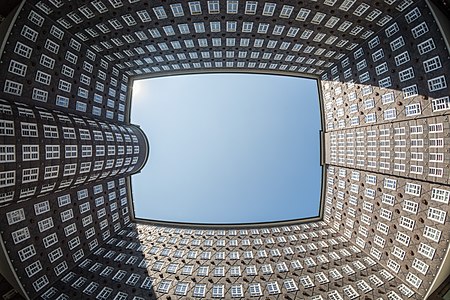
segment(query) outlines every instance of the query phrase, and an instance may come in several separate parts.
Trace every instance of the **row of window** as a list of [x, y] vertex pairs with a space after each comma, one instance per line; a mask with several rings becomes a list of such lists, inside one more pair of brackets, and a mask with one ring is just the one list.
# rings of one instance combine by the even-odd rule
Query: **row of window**
[[434, 134], [444, 133], [444, 128], [448, 130], [444, 123], [434, 120], [424, 120], [428, 123], [423, 125], [417, 124], [411, 125], [413, 124], [397, 123], [391, 129], [389, 125], [382, 127], [383, 126], [378, 127], [366, 128], [363, 130], [354, 131], [350, 131], [331, 133], [331, 136], [336, 138], [340, 141], [346, 140], [348, 142], [353, 141], [353, 138], [360, 140], [367, 138], [370, 139], [375, 139], [377, 136], [381, 138], [382, 137], [390, 139], [393, 136], [405, 136], [406, 134], [411, 135]]
[[[104, 170], [106, 175], [102, 175], [101, 178], [108, 176], [110, 172], [105, 171], [114, 168], [110, 176], [117, 174], [120, 170], [120, 173], [129, 172], [134, 169], [139, 158], [140, 157], [128, 157], [126, 158], [112, 159], [106, 160], [106, 165], [104, 160], [97, 160], [94, 162], [89, 161], [87, 162], [65, 164], [62, 166], [57, 165], [45, 167], [43, 171], [38, 168], [32, 168], [22, 169], [21, 176], [21, 183], [37, 182], [39, 178], [39, 172], [44, 173], [44, 179], [57, 178], [76, 175], [77, 169], [80, 176], [81, 182], [87, 181], [87, 177], [83, 177], [82, 174], [91, 172], [95, 172]], [[8, 171], [0, 172], [0, 187], [14, 186], [16, 183], [16, 170]], [[24, 152], [23, 156], [25, 160], [38, 160], [38, 152], [34, 152], [36, 146], [32, 146], [30, 152]], [[51, 152], [47, 152], [46, 157], [56, 158], [59, 154], [58, 150], [54, 151], [54, 146], [51, 146]], [[60, 188], [65, 186], [66, 182], [61, 182]], [[95, 180], [100, 174], [99, 172], [95, 178], [91, 178], [90, 180]], [[60, 168], [62, 173], [58, 176]], [[53, 187], [49, 190], [53, 190], [54, 186]]]
[[[295, 72], [313, 74], [320, 74], [324, 71], [312, 65], [310, 66], [300, 66], [294, 65], [290, 66], [287, 64], [279, 64], [273, 63], [269, 64], [267, 63], [247, 62], [221, 61], [215, 62], [189, 63], [165, 65], [162, 66], [146, 67], [139, 69], [124, 71], [131, 76], [134, 75], [141, 75], [149, 73], [155, 73], [176, 70], [181, 70], [209, 68], [238, 68], [261, 69], [277, 70]], [[311, 63], [316, 62], [316, 65], [322, 65], [326, 62], [322, 60], [311, 59]], [[325, 66], [328, 64], [323, 65]]]
[[[84, 119], [77, 116], [69, 116], [57, 113], [54, 114], [42, 109], [37, 109], [37, 115], [46, 123], [49, 121], [57, 121], [62, 124], [72, 126], [73, 123], [83, 126], [89, 126], [92, 128], [101, 128], [103, 131], [95, 130], [91, 130], [95, 140], [103, 140], [105, 135], [107, 141], [112, 141], [123, 142], [123, 138], [127, 143], [132, 141], [137, 144], [137, 138], [131, 128], [109, 123], [100, 122], [90, 119]], [[21, 134], [26, 137], [38, 137], [38, 124], [29, 122], [20, 122]], [[12, 120], [0, 119], [0, 135], [5, 135], [14, 136], [14, 123]], [[23, 104], [17, 107], [19, 117], [25, 117], [29, 119], [35, 119], [36, 115], [34, 110]], [[59, 138], [58, 127], [53, 125], [45, 125], [43, 128], [45, 138]], [[64, 126], [62, 128], [64, 139], [76, 139], [75, 128]], [[0, 100], [0, 111], [6, 115], [13, 115], [13, 110], [10, 104], [4, 100]], [[79, 135], [81, 140], [91, 140], [91, 133], [86, 129], [79, 129]]]
[[[166, 242], [166, 234], [175, 234], [179, 237], [185, 235], [192, 235], [200, 237], [215, 236], [219, 237], [222, 236], [229, 238], [233, 236], [260, 235], [273, 235], [284, 234], [294, 232], [304, 233], [307, 234], [314, 231], [325, 230], [326, 223], [322, 222], [317, 222], [313, 223], [297, 224], [287, 226], [277, 227], [277, 226], [265, 228], [239, 229], [217, 229], [219, 230], [209, 229], [206, 230], [202, 229], [178, 228], [163, 227], [139, 224], [139, 229], [144, 232], [153, 233], [164, 233], [164, 236], [158, 238], [158, 242]], [[324, 236], [326, 231], [322, 231]], [[329, 233], [334, 233], [333, 231]]]
[[[139, 146], [127, 146], [125, 151], [125, 146], [120, 146], [108, 145], [105, 152], [105, 145], [97, 145], [95, 148], [95, 157], [101, 157], [106, 155], [111, 156], [116, 155], [116, 148], [117, 150], [117, 155], [135, 155], [139, 154]], [[15, 145], [0, 145], [0, 163], [15, 162], [16, 152]], [[39, 160], [39, 145], [22, 145], [22, 161], [28, 161]], [[45, 145], [45, 159], [60, 159], [60, 145]], [[78, 151], [78, 145], [64, 145], [64, 158], [77, 158], [79, 154]], [[80, 157], [84, 158], [88, 157], [92, 157], [93, 151], [93, 145], [80, 145]], [[59, 166], [49, 166], [45, 168], [55, 168]], [[131, 156], [128, 163], [131, 163]], [[127, 160], [125, 160], [125, 165], [127, 165]]]

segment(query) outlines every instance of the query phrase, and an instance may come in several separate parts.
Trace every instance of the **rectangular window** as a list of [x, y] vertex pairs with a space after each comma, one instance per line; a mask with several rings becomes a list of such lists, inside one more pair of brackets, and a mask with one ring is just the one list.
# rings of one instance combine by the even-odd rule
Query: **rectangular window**
[[33, 182], [38, 180], [39, 168], [32, 168], [28, 169], [23, 169], [22, 172], [22, 183], [24, 183]]
[[75, 129], [73, 128], [64, 127], [62, 128], [63, 130], [63, 135], [64, 139], [76, 139]]
[[44, 219], [38, 222], [38, 227], [40, 232], [43, 232], [53, 227], [54, 226], [52, 217], [50, 217], [45, 219]]
[[68, 164], [64, 165], [63, 177], [64, 176], [71, 176], [75, 174], [77, 166], [77, 164]]
[[424, 236], [429, 239], [435, 242], [439, 242], [441, 234], [441, 231], [433, 227], [427, 226], [426, 225], [423, 232], [423, 236]]
[[51, 166], [45, 167], [44, 179], [46, 179], [57, 178], [59, 171], [59, 167], [58, 165], [56, 166]]
[[450, 193], [450, 191], [449, 191], [442, 189], [437, 188], [433, 188], [431, 194], [431, 200], [447, 204], [449, 203]]
[[423, 22], [411, 29], [411, 32], [414, 38], [416, 39], [424, 34], [429, 31], [427, 24], [424, 22]]
[[4, 120], [0, 120], [0, 136], [14, 136], [14, 122], [12, 121]]
[[414, 104], [406, 105], [405, 108], [405, 115], [408, 116], [413, 116], [420, 115], [421, 113], [421, 108], [420, 103], [416, 103]]
[[59, 145], [47, 145], [45, 146], [46, 152], [46, 159], [58, 159], [60, 156], [60, 150]]
[[44, 102], [47, 102], [48, 96], [48, 92], [37, 88], [33, 88], [32, 97], [33, 100]]
[[17, 244], [21, 242], [30, 238], [30, 233], [28, 229], [28, 227], [24, 227], [24, 228], [17, 230], [11, 233], [11, 235], [13, 239], [14, 244]]
[[13, 162], [15, 162], [15, 145], [0, 145], [0, 163]]
[[446, 81], [444, 75], [428, 80], [428, 87], [430, 92], [431, 92], [443, 89], [447, 87]]
[[409, 200], [405, 200], [403, 203], [403, 210], [407, 211], [411, 213], [416, 214], [418, 210], [418, 203]]
[[77, 156], [77, 145], [66, 145], [65, 148], [65, 158], [76, 158]]
[[403, 82], [414, 78], [414, 72], [412, 67], [411, 67], [409, 68], [408, 68], [399, 72], [399, 76], [400, 82]]
[[433, 39], [431, 38], [423, 42], [418, 44], [417, 47], [420, 54], [420, 55], [424, 55], [424, 54], [429, 52], [434, 49], [435, 49], [435, 45]]
[[21, 35], [27, 39], [33, 42], [37, 42], [36, 41], [38, 35], [38, 32], [32, 29], [26, 25], [24, 25], [21, 32]]
[[11, 60], [9, 66], [8, 70], [9, 72], [17, 75], [23, 77], [26, 75], [27, 67], [26, 65], [18, 62], [14, 60]]
[[28, 59], [31, 57], [32, 52], [32, 48], [22, 43], [18, 42], [17, 42], [15, 47], [14, 52], [19, 55]]
[[38, 70], [36, 74], [35, 81], [46, 85], [49, 85], [51, 80], [51, 75], [48, 74]]
[[57, 243], [58, 241], [58, 239], [56, 233], [53, 233], [43, 238], [42, 240], [45, 248], [47, 248]]
[[438, 69], [442, 67], [439, 56], [436, 56], [423, 62], [423, 65], [426, 73], [431, 72]]
[[5, 83], [4, 88], [4, 92], [11, 94], [20, 96], [22, 94], [23, 84], [18, 83], [10, 80], [6, 80]]
[[419, 246], [418, 253], [419, 253], [426, 257], [430, 259], [433, 259], [435, 253], [435, 249], [427, 244], [421, 243]]
[[430, 207], [428, 210], [427, 218], [431, 220], [435, 221], [439, 223], [444, 224], [446, 219], [446, 212], [435, 208]]
[[450, 109], [450, 99], [447, 95], [447, 97], [437, 98], [439, 99], [433, 99], [432, 102], [433, 112], [438, 111], [446, 110]]

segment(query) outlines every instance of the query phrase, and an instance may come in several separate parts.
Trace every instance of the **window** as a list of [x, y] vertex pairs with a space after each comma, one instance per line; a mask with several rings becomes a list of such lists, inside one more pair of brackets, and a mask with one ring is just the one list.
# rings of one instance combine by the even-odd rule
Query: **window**
[[51, 166], [45, 167], [44, 178], [45, 179], [57, 178], [59, 171], [59, 165], [54, 165], [56, 166]]
[[39, 168], [32, 168], [28, 169], [23, 169], [22, 172], [22, 183], [26, 183], [36, 181], [38, 180]]
[[423, 42], [418, 44], [417, 47], [420, 54], [420, 55], [424, 55], [424, 54], [429, 52], [434, 49], [435, 49], [435, 45], [433, 39], [431, 38]]
[[178, 295], [184, 296], [186, 295], [188, 290], [189, 284], [184, 282], [179, 282], [176, 286], [175, 290], [175, 294]]
[[403, 82], [411, 79], [414, 78], [414, 72], [412, 67], [408, 68], [399, 72], [399, 76], [400, 82]]
[[224, 297], [224, 285], [213, 285], [212, 292], [212, 297], [215, 298], [220, 298]]
[[113, 289], [106, 287], [105, 287], [97, 294], [96, 299], [99, 300], [104, 300], [108, 299], [111, 294], [113, 291]]
[[430, 92], [431, 92], [443, 89], [447, 87], [446, 81], [444, 75], [428, 80], [428, 87]]
[[65, 148], [65, 158], [76, 158], [77, 156], [77, 145], [66, 145]]
[[82, 157], [91, 157], [92, 155], [92, 145], [82, 145]]
[[262, 15], [265, 16], [273, 16], [276, 6], [276, 4], [274, 3], [265, 3]]
[[414, 214], [416, 214], [418, 210], [418, 203], [409, 200], [405, 200], [403, 203], [403, 210], [410, 212]]
[[49, 283], [49, 281], [46, 275], [43, 276], [39, 278], [35, 281], [32, 284], [36, 292], [38, 292], [39, 291]]
[[409, 272], [407, 276], [406, 277], [406, 281], [412, 285], [413, 287], [418, 288], [419, 288], [422, 282], [422, 280], [420, 278], [413, 274]]
[[197, 15], [202, 13], [201, 6], [199, 1], [192, 1], [194, 2], [189, 2], [189, 6], [191, 14], [192, 15]]
[[50, 217], [45, 219], [44, 219], [38, 222], [38, 227], [40, 232], [43, 232], [53, 227], [54, 226], [52, 217]]
[[14, 52], [19, 55], [28, 59], [31, 57], [32, 49], [32, 48], [26, 45], [19, 42], [17, 42], [15, 46]]
[[249, 285], [249, 289], [250, 296], [254, 297], [256, 296], [260, 296], [262, 295], [262, 291], [261, 287], [259, 283], [252, 283], [250, 284]]
[[443, 189], [433, 188], [431, 194], [431, 200], [447, 204], [449, 203], [450, 193], [450, 191], [449, 191]]
[[402, 216], [400, 218], [400, 223], [399, 221], [400, 226], [401, 226], [409, 230], [413, 230], [414, 228], [415, 221], [409, 218]]
[[1, 120], [0, 121], [0, 136], [14, 136], [14, 123], [13, 121]]
[[253, 15], [256, 14], [257, 7], [258, 3], [257, 1], [246, 1], [245, 12], [245, 14], [249, 15]]
[[171, 280], [162, 280], [159, 285], [158, 287], [158, 291], [164, 293], [168, 293], [169, 290], [172, 282]]
[[58, 242], [58, 239], [56, 233], [53, 233], [43, 238], [42, 240], [45, 247], [46, 248], [47, 248], [53, 245]]
[[34, 42], [36, 41], [38, 34], [38, 32], [25, 25], [24, 25], [21, 32], [21, 35], [31, 41]]
[[424, 34], [429, 31], [428, 27], [425, 22], [423, 22], [410, 30], [414, 38], [416, 39]]
[[142, 283], [141, 286], [141, 288], [146, 289], [151, 289], [152, 287], [153, 279], [149, 277], [146, 277]]
[[417, 19], [421, 16], [420, 10], [417, 7], [415, 8], [406, 14], [405, 13], [405, 18], [408, 24], [411, 23]]
[[9, 66], [8, 70], [9, 72], [17, 75], [23, 77], [26, 75], [27, 67], [26, 65], [18, 62], [14, 60], [11, 60]]
[[68, 164], [64, 165], [63, 177], [64, 176], [70, 176], [75, 174], [77, 166], [76, 162], [75, 164]]
[[384, 56], [384, 54], [383, 49], [380, 49], [378, 50], [372, 54], [372, 60], [375, 62], [383, 58]]
[[64, 139], [76, 139], [75, 129], [73, 128], [63, 127], [62, 130], [63, 128], [63, 133]]
[[428, 210], [427, 218], [431, 220], [435, 221], [439, 223], [444, 224], [446, 219], [446, 212], [435, 208], [430, 207]]
[[206, 285], [204, 284], [196, 284], [193, 291], [193, 296], [196, 297], [205, 297], [206, 289]]
[[158, 7], [154, 7], [153, 10], [158, 20], [159, 19], [163, 19], [167, 18], [167, 15], [164, 9], [164, 7], [160, 6]]
[[237, 14], [238, 12], [238, 1], [236, 0], [227, 0], [227, 13], [230, 14]]
[[435, 242], [439, 242], [441, 234], [441, 231], [433, 227], [425, 226], [423, 233], [423, 237], [424, 236], [429, 239]]
[[435, 249], [427, 244], [421, 243], [419, 246], [418, 253], [419, 253], [427, 258], [432, 259], [433, 259], [435, 253]]
[[392, 109], [388, 109], [384, 111], [384, 120], [389, 120], [396, 119], [397, 115], [396, 109], [394, 108], [390, 108]]
[[414, 104], [406, 105], [405, 108], [405, 115], [407, 116], [411, 116], [420, 115], [421, 113], [421, 108], [420, 103], [416, 103]]
[[11, 235], [13, 239], [14, 244], [17, 244], [21, 242], [30, 238], [30, 234], [28, 228], [29, 227], [24, 227], [24, 228], [17, 230], [11, 233]]
[[294, 280], [292, 279], [288, 279], [283, 282], [283, 284], [284, 286], [288, 292], [293, 292], [298, 290], [298, 288]]
[[421, 190], [421, 185], [410, 183], [406, 183], [405, 188], [405, 193], [411, 195], [416, 196], [420, 196]]
[[436, 56], [423, 62], [423, 65], [426, 73], [431, 72], [438, 69], [442, 67], [442, 65], [440, 61], [439, 56]]
[[61, 74], [66, 76], [70, 78], [73, 78], [74, 74], [74, 69], [69, 67], [65, 65], [63, 65], [61, 69]]
[[270, 295], [279, 294], [280, 292], [280, 290], [277, 282], [268, 282], [266, 286], [267, 290]]
[[38, 70], [36, 74], [35, 81], [46, 85], [49, 85], [51, 80], [51, 75], [48, 74]]
[[0, 163], [13, 162], [15, 162], [15, 145], [0, 145]]
[[60, 150], [59, 145], [46, 145], [46, 159], [58, 159], [60, 156]]
[[402, 36], [401, 36], [397, 38], [390, 43], [391, 50], [393, 51], [397, 50], [405, 45], [405, 44], [404, 40]]
[[222, 266], [217, 266], [219, 267], [215, 267], [214, 270], [214, 276], [223, 277], [225, 272], [224, 271], [224, 267]]
[[406, 51], [398, 55], [394, 57], [394, 59], [397, 67], [409, 61], [410, 59], [409, 53]]

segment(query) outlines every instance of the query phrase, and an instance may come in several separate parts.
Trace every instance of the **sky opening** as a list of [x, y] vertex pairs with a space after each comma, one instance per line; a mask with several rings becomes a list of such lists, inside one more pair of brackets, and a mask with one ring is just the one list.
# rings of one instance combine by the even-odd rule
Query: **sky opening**
[[321, 174], [319, 141], [320, 117], [317, 84], [315, 80], [284, 76], [243, 74], [204, 74], [175, 76], [134, 81], [131, 114], [131, 122], [140, 125], [151, 143], [151, 153], [148, 161], [142, 172], [132, 177], [133, 198], [136, 217], [157, 220], [200, 223], [246, 223], [276, 221], [317, 216], [320, 205]]

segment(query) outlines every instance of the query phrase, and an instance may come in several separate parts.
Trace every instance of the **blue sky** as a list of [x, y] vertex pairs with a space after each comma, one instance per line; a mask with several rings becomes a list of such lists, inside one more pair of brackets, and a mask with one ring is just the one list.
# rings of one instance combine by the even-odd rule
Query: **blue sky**
[[321, 169], [319, 162], [319, 142], [320, 116], [316, 82], [312, 80], [294, 77], [246, 74], [206, 74], [167, 77], [135, 81], [132, 101], [131, 122], [140, 125], [151, 143], [151, 155], [142, 172], [132, 177], [133, 200], [137, 217], [169, 221], [204, 223], [241, 223], [274, 221], [316, 216], [319, 208]]

